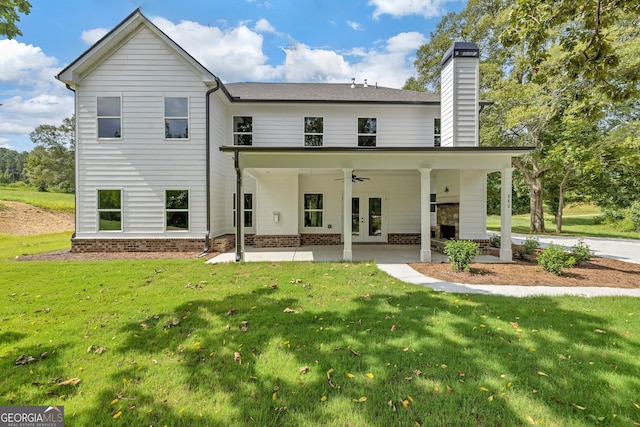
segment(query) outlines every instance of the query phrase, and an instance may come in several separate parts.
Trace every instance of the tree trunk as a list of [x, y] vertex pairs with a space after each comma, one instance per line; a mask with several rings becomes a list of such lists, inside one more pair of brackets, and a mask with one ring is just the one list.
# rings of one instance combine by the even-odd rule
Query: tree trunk
[[562, 225], [564, 202], [564, 198], [567, 182], [570, 174], [572, 170], [571, 166], [567, 166], [567, 170], [566, 170], [560, 185], [559, 190], [559, 198], [558, 209], [556, 217], [556, 234], [562, 234]]
[[[536, 184], [530, 184], [530, 233], [544, 233], [545, 229], [543, 209], [543, 202], [541, 182], [539, 184], [536, 182]], [[542, 181], [539, 179], [535, 179], [538, 181]]]

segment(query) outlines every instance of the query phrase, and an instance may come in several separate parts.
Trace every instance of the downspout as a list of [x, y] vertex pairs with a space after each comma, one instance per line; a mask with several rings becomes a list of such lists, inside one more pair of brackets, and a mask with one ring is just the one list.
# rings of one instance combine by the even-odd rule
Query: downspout
[[211, 224], [211, 215], [210, 211], [211, 207], [211, 198], [210, 189], [211, 185], [210, 170], [211, 167], [210, 162], [210, 95], [220, 88], [220, 82], [216, 77], [216, 87], [210, 89], [206, 92], [205, 105], [205, 127], [206, 131], [205, 140], [206, 148], [205, 146], [206, 158], [206, 224], [207, 228], [205, 236], [205, 242], [203, 252], [198, 255], [199, 258], [205, 256], [209, 251], [209, 247]]
[[239, 165], [239, 151], [235, 149], [234, 158], [234, 166], [236, 173], [236, 252], [235, 261], [239, 263], [242, 259], [242, 252], [243, 238], [242, 234], [243, 220], [242, 222], [243, 214], [243, 207], [242, 184], [242, 172]]
[[77, 133], [78, 125], [77, 127], [78, 115], [76, 114], [77, 110], [77, 100], [76, 93], [75, 89], [71, 87], [68, 83], [65, 83], [66, 88], [74, 93], [74, 127], [75, 125], [74, 134], [74, 175], [75, 179], [74, 194], [74, 231], [71, 237], [72, 243], [76, 236], [77, 231], [78, 227], [78, 212], [79, 212], [77, 200], [78, 186], [79, 179], [78, 178], [78, 167], [77, 169], [78, 161], [78, 144]]

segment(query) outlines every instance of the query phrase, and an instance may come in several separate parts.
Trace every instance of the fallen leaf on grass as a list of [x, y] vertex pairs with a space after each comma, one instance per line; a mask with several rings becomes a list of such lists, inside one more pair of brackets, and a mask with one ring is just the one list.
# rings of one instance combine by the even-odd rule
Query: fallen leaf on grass
[[571, 405], [576, 408], [580, 410], [585, 410], [586, 408], [587, 407], [583, 407], [578, 405], [574, 403], [571, 404]]
[[358, 357], [360, 357], [360, 353], [359, 353], [356, 351], [352, 349], [349, 349], [349, 350], [353, 356]]
[[564, 360], [568, 360], [568, 359], [565, 355], [561, 354], [559, 354], [558, 357], [559, 359]]
[[364, 396], [363, 396], [358, 399], [353, 399], [353, 402], [356, 403], [362, 403], [366, 402], [367, 398]]
[[355, 377], [353, 374], [349, 373], [347, 373], [347, 377], [351, 379]]
[[526, 419], [530, 424], [534, 425], [535, 423], [534, 419], [529, 415], [526, 415]]
[[112, 418], [115, 419], [119, 418], [122, 414], [122, 411], [118, 411], [118, 412], [114, 414]]
[[595, 329], [594, 332], [597, 333], [602, 334], [606, 334], [606, 331], [605, 331], [601, 329]]
[[639, 410], [640, 410], [640, 405], [634, 402], [633, 405], [635, 407]]
[[323, 395], [320, 399], [321, 402], [325, 402], [327, 400], [327, 396], [325, 395]]
[[237, 313], [237, 309], [232, 309], [227, 312], [227, 316], [231, 316], [236, 314]]
[[295, 313], [295, 310], [292, 309], [288, 307], [284, 309], [283, 312], [286, 313]]
[[234, 352], [234, 361], [242, 363], [241, 362], [241, 354], [238, 352]]
[[547, 376], [549, 375], [541, 371], [538, 371], [537, 374], [543, 376]]
[[72, 378], [68, 380], [58, 383], [58, 386], [77, 385], [81, 380], [80, 379], [76, 377], [77, 378]]
[[308, 373], [309, 369], [309, 367], [308, 366], [304, 366], [300, 368], [299, 369], [299, 373], [306, 373], [304, 374]]
[[396, 325], [392, 325], [391, 330], [391, 332], [395, 332], [397, 328]]
[[374, 374], [372, 373], [367, 373], [366, 376], [371, 379], [375, 378], [374, 377]]

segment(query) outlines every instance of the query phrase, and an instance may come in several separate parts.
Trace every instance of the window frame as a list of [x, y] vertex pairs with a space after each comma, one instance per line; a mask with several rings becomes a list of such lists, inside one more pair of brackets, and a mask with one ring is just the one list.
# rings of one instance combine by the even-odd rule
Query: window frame
[[[97, 95], [96, 98], [96, 138], [100, 140], [122, 140], [123, 131], [122, 108], [122, 95]], [[100, 115], [100, 110], [99, 103], [100, 98], [118, 98], [119, 115]], [[119, 120], [119, 131], [120, 131], [118, 136], [100, 136], [100, 123], [101, 119], [109, 120], [113, 120], [115, 119]]]
[[[303, 204], [302, 209], [303, 213], [302, 218], [302, 226], [306, 229], [315, 229], [315, 230], [324, 228], [324, 193], [320, 192], [304, 192], [303, 195], [302, 202]], [[321, 208], [306, 208], [306, 197], [311, 195], [316, 196], [320, 196], [320, 200]], [[320, 213], [320, 225], [307, 225], [307, 213]], [[311, 217], [310, 220], [311, 223]]]
[[[122, 232], [124, 229], [123, 200], [123, 196], [124, 190], [121, 188], [97, 188], [96, 191], [96, 229], [98, 233], [107, 232]], [[115, 191], [119, 192], [119, 208], [102, 208], [100, 203], [101, 199], [100, 194], [103, 191]], [[101, 228], [101, 213], [120, 213], [120, 218], [119, 220], [120, 224], [120, 229]]]
[[[189, 140], [190, 138], [189, 130], [190, 116], [190, 97], [186, 96], [166, 96], [163, 98], [164, 118], [165, 140]], [[186, 108], [186, 116], [167, 116], [167, 99], [186, 99], [187, 103]], [[167, 120], [186, 120], [186, 136], [174, 137], [167, 133]]]
[[[303, 120], [304, 146], [307, 147], [316, 147], [324, 145], [324, 116], [305, 116]], [[320, 120], [320, 124], [321, 132], [309, 132], [307, 126], [309, 120]], [[319, 144], [309, 143], [315, 137], [319, 137]]]
[[[233, 119], [232, 125], [233, 133], [232, 131], [233, 137], [233, 146], [253, 146], [253, 116], [245, 116], [237, 115], [239, 116], [234, 115], [232, 121]], [[236, 126], [240, 123], [235, 120], [238, 118], [247, 119], [247, 118], [251, 119], [250, 128], [251, 129], [249, 132], [245, 131], [238, 131]], [[238, 144], [239, 136], [249, 136], [249, 143]]]
[[[368, 148], [377, 146], [377, 117], [358, 117], [357, 122], [357, 143], [358, 147]], [[361, 132], [361, 120], [365, 120], [370, 123], [372, 120], [375, 125], [373, 131], [365, 132]], [[372, 137], [373, 144], [363, 142]]]
[[[243, 224], [243, 228], [248, 229], [253, 229], [254, 227], [255, 198], [253, 193], [244, 193], [243, 202], [243, 217], [244, 221]], [[232, 195], [232, 202], [233, 224], [233, 228], [236, 228], [237, 202], [235, 191]], [[251, 208], [246, 208], [246, 196], [250, 196], [251, 200]], [[250, 225], [247, 225], [247, 213], [250, 213], [251, 222]]]
[[[166, 188], [164, 194], [164, 227], [165, 231], [170, 233], [177, 232], [189, 232], [190, 230], [191, 220], [190, 216], [191, 212], [190, 207], [190, 199], [191, 193], [190, 189], [186, 188]], [[187, 208], [168, 208], [168, 192], [187, 192]], [[186, 218], [187, 224], [186, 228], [169, 228], [169, 213], [184, 213], [186, 212]]]
[[437, 117], [436, 116], [433, 120], [434, 131], [433, 132], [433, 146], [436, 147], [441, 147], [441, 118]]

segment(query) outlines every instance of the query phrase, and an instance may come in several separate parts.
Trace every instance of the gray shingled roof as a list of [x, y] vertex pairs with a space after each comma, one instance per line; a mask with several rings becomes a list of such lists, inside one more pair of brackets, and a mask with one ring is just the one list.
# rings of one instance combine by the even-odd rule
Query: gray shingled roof
[[353, 89], [350, 84], [297, 83], [296, 83], [229, 83], [224, 86], [234, 102], [346, 102], [369, 103], [407, 103], [440, 104], [440, 95], [434, 94], [389, 88], [372, 85], [365, 87], [360, 83]]

